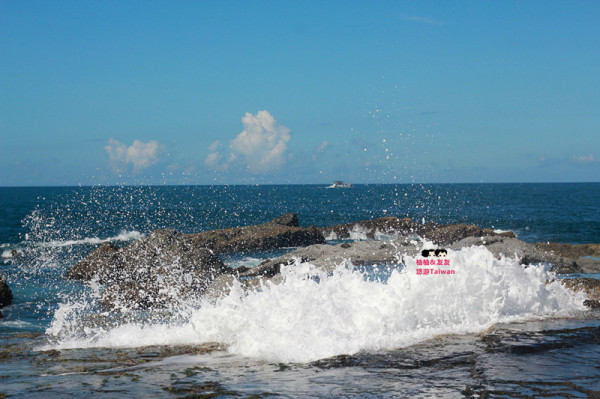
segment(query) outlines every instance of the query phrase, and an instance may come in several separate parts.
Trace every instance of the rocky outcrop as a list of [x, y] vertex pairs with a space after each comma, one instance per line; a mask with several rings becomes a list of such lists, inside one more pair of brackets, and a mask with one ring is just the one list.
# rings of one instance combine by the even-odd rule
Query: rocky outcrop
[[317, 228], [300, 228], [296, 214], [286, 214], [262, 225], [216, 230], [193, 234], [183, 234], [171, 229], [157, 230], [125, 247], [118, 248], [108, 243], [103, 244], [66, 272], [66, 278], [86, 281], [95, 280], [106, 286], [102, 293], [101, 303], [111, 308], [154, 308], [167, 307], [201, 294], [213, 280], [222, 275], [236, 273], [224, 264], [217, 255], [229, 252], [242, 252], [309, 245], [326, 241]]
[[[560, 273], [587, 272], [600, 272], [600, 260], [596, 259], [600, 251], [600, 244], [575, 245], [548, 243], [533, 244], [516, 239], [512, 232], [497, 234], [490, 229], [464, 224], [419, 224], [408, 218], [389, 217], [324, 228], [300, 228], [297, 215], [290, 213], [260, 225], [215, 230], [192, 234], [183, 234], [173, 230], [157, 230], [121, 249], [106, 242], [66, 272], [66, 278], [88, 281], [95, 280], [105, 285], [100, 302], [108, 307], [141, 309], [169, 307], [202, 295], [213, 298], [219, 297], [237, 283], [244, 289], [256, 289], [268, 279], [273, 282], [281, 281], [280, 268], [298, 261], [308, 261], [328, 272], [349, 259], [354, 265], [402, 263], [404, 255], [417, 256], [422, 248], [421, 238], [431, 241], [437, 246], [454, 249], [482, 244], [496, 256], [516, 257], [523, 265], [543, 262], [553, 265], [553, 271]], [[257, 267], [232, 269], [223, 264], [218, 255], [233, 252], [261, 251], [285, 247], [302, 247], [278, 258], [264, 261]], [[330, 238], [345, 239], [352, 237], [377, 238], [387, 235], [393, 239], [377, 241], [373, 240], [348, 242], [337, 245], [325, 245], [324, 234]]]
[[80, 262], [75, 265], [67, 272], [66, 277], [70, 279], [88, 280], [96, 279], [103, 284], [117, 283], [124, 281], [147, 281], [155, 275], [161, 275], [178, 270], [183, 274], [187, 274], [198, 280], [198, 275], [210, 274], [219, 275], [229, 270], [214, 252], [204, 247], [195, 245], [188, 235], [182, 234], [174, 230], [166, 229], [164, 230], [156, 230], [147, 236], [137, 240], [127, 247], [118, 248], [108, 243], [103, 244]]
[[310, 262], [328, 273], [347, 260], [351, 260], [354, 265], [401, 263], [403, 255], [416, 256], [419, 252], [418, 242], [406, 239], [389, 241], [360, 241], [335, 245], [314, 245], [296, 250], [275, 259], [269, 259], [263, 262], [256, 267], [239, 273], [239, 277], [263, 277], [270, 278], [279, 273], [281, 266], [292, 264], [297, 260], [304, 262]]
[[418, 236], [429, 240], [438, 245], [447, 245], [467, 237], [495, 236], [504, 237], [515, 237], [513, 232], [495, 233], [492, 229], [488, 228], [482, 229], [475, 225], [459, 224], [437, 224], [435, 223], [421, 224], [415, 222], [410, 218], [385, 217], [373, 220], [366, 220], [357, 222], [322, 228], [323, 235], [331, 239], [342, 240], [363, 236], [368, 239], [373, 239], [380, 235], [403, 237]]
[[[0, 308], [2, 308], [11, 304], [13, 297], [12, 291], [3, 279], [1, 275], [0, 277]], [[4, 317], [3, 316], [1, 312], [0, 313], [0, 318]]]
[[107, 286], [102, 293], [101, 303], [114, 308], [135, 308], [164, 307], [202, 293], [213, 279], [222, 274], [233, 272], [230, 268], [224, 265], [218, 256], [208, 249], [194, 245], [189, 237], [174, 230], [156, 230], [146, 237], [141, 238], [127, 247], [117, 248], [107, 243], [102, 245], [68, 271], [66, 278], [90, 281], [94, 279]]
[[186, 235], [192, 245], [209, 248], [217, 254], [237, 252], [261, 251], [289, 247], [299, 247], [322, 243], [326, 242], [319, 228], [314, 227], [304, 228], [297, 227], [298, 220], [295, 214], [287, 214], [268, 223], [259, 225], [225, 229], [221, 229]]

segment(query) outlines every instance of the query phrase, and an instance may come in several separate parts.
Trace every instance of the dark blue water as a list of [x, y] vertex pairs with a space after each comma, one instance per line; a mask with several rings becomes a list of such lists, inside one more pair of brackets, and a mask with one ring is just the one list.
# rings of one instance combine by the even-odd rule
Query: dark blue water
[[[115, 367], [123, 367], [114, 349], [63, 352], [52, 355], [36, 351], [34, 347], [44, 340], [44, 332], [52, 320], [58, 303], [85, 294], [89, 287], [61, 278], [66, 270], [105, 240], [122, 245], [157, 228], [173, 228], [186, 233], [266, 222], [287, 212], [296, 212], [302, 226], [326, 226], [388, 216], [410, 217], [419, 222], [463, 223], [514, 231], [520, 239], [531, 242], [600, 243], [600, 183], [560, 184], [437, 184], [415, 185], [356, 185], [349, 189], [330, 189], [316, 185], [242, 186], [80, 187], [0, 188], [0, 274], [8, 280], [15, 296], [14, 304], [3, 310], [5, 317], [0, 323], [0, 337], [6, 344], [0, 351], [14, 351], [15, 355], [0, 357], [0, 381], [10, 382], [0, 394], [44, 396], [46, 361], [54, 368], [51, 374], [74, 373], [78, 376], [54, 386], [48, 392], [63, 396], [73, 384], [76, 393], [118, 392], [114, 381], [104, 384], [98, 374], [88, 375], [77, 370], [87, 359], [100, 357]], [[398, 394], [449, 395], [458, 392], [507, 392], [509, 397], [526, 385], [531, 394], [550, 392], [561, 376], [550, 372], [537, 379], [545, 381], [541, 388], [522, 378], [513, 384], [502, 376], [502, 367], [520, 361], [502, 351], [491, 352], [481, 349], [476, 337], [463, 337], [467, 342], [450, 346], [443, 342], [430, 343], [422, 352], [411, 353], [416, 364], [432, 357], [434, 353], [463, 351], [468, 358], [482, 356], [488, 364], [484, 371], [494, 374], [495, 383], [465, 376], [465, 362], [434, 362], [420, 371], [433, 378], [445, 367], [458, 374], [456, 383], [446, 380], [446, 389], [425, 385], [414, 368], [404, 367], [401, 359], [389, 360], [388, 356], [397, 357], [399, 353], [357, 356], [345, 363], [284, 368], [293, 381], [309, 381], [314, 371], [339, 379], [345, 370], [361, 379], [371, 388], [357, 389], [357, 398], [379, 389], [367, 383], [374, 376], [364, 370], [395, 369], [413, 391], [403, 391], [398, 385], [373, 395], [380, 397]], [[245, 364], [238, 359], [232, 365], [216, 356], [213, 372], [229, 378], [240, 373], [241, 368], [252, 369], [262, 376], [255, 382], [245, 374], [237, 385], [226, 384], [215, 374], [212, 386], [193, 380], [191, 391], [182, 389], [183, 394], [231, 392], [257, 394], [251, 387], [255, 384], [268, 393], [287, 392], [284, 396], [307, 396], [307, 392], [289, 387], [278, 391], [270, 382], [274, 378], [270, 365]], [[597, 361], [599, 354], [575, 343], [583, 336], [590, 343], [596, 342], [593, 327], [598, 317], [588, 315], [582, 326], [569, 324], [566, 328], [575, 328], [576, 338], [534, 333], [518, 331], [529, 339], [565, 341], [571, 355], [588, 368], [586, 353]], [[145, 392], [150, 395], [178, 395], [175, 391], [163, 387], [184, 385], [196, 360], [186, 358], [184, 369], [170, 363], [157, 372], [166, 382]], [[564, 353], [555, 348], [527, 358], [564, 368]], [[598, 372], [588, 371], [582, 390], [561, 385], [570, 396], [586, 395], [585, 389], [592, 389]], [[141, 388], [135, 381], [152, 379], [149, 373], [137, 371], [136, 377], [125, 384], [122, 394], [132, 396]], [[314, 386], [317, 398], [344, 393], [343, 384], [333, 389], [324, 381]], [[129, 349], [124, 355], [129, 365], [147, 358]], [[391, 384], [393, 380], [386, 372], [375, 377], [381, 384]], [[85, 388], [83, 381], [89, 377], [97, 380], [92, 388]], [[500, 342], [509, 341], [513, 332], [500, 334]], [[29, 384], [14, 385], [24, 375], [28, 376]], [[171, 381], [177, 373], [188, 376]], [[11, 257], [13, 249], [19, 252], [19, 258]], [[66, 365], [52, 359], [64, 359]]]
[[[297, 212], [302, 226], [316, 225], [325, 226], [387, 216], [410, 217], [418, 221], [445, 223], [469, 223], [481, 226], [515, 231], [520, 238], [527, 241], [548, 241], [578, 243], [597, 242], [600, 236], [600, 183], [547, 184], [436, 184], [414, 185], [356, 185], [349, 189], [327, 189], [318, 185], [240, 186], [79, 187], [23, 188], [0, 188], [0, 243], [17, 243], [23, 240], [26, 233], [57, 239], [113, 236], [124, 230], [150, 231], [156, 228], [175, 228], [185, 233], [265, 222], [288, 211]], [[46, 222], [43, 226], [29, 219], [39, 215]], [[30, 223], [23, 227], [23, 221]]]

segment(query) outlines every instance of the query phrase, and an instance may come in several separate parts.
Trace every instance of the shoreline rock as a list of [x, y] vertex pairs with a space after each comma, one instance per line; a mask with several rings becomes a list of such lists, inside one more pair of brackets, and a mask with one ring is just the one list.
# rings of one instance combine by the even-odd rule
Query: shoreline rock
[[183, 234], [171, 229], [157, 230], [125, 247], [118, 248], [109, 243], [103, 244], [67, 271], [65, 275], [67, 279], [88, 281], [96, 280], [105, 286], [99, 302], [110, 308], [134, 308], [138, 309], [161, 308], [201, 295], [212, 281], [222, 275], [235, 274], [235, 270], [225, 265], [217, 254], [274, 249], [284, 247], [309, 245], [326, 241], [318, 229], [314, 227], [300, 229], [296, 214], [289, 213], [262, 225], [216, 230], [192, 234]]
[[[5, 281], [1, 275], [0, 278], [0, 309], [11, 304], [13, 299], [13, 295], [11, 290], [7, 283]], [[0, 312], [0, 319], [3, 318], [2, 312]]]
[[324, 236], [339, 240], [349, 239], [353, 236], [364, 236], [368, 239], [374, 239], [378, 234], [402, 237], [418, 236], [422, 238], [427, 239], [438, 245], [448, 245], [452, 243], [468, 237], [495, 236], [511, 238], [516, 238], [512, 231], [500, 233], [496, 233], [490, 228], [486, 228], [482, 229], [476, 225], [458, 224], [443, 224], [429, 223], [425, 225], [415, 222], [410, 218], [385, 217], [372, 220], [364, 220], [356, 222], [321, 228]]
[[[600, 272], [600, 260], [583, 257], [600, 255], [600, 244], [586, 244], [528, 243], [516, 238], [512, 232], [496, 233], [491, 229], [465, 224], [419, 224], [408, 218], [389, 217], [321, 228], [313, 227], [301, 228], [296, 214], [289, 213], [264, 224], [215, 230], [191, 234], [183, 234], [171, 229], [157, 230], [123, 248], [118, 248], [108, 243], [103, 244], [67, 271], [65, 278], [87, 281], [96, 280], [105, 286], [99, 302], [112, 309], [125, 308], [145, 309], [167, 307], [180, 301], [201, 296], [215, 297], [228, 290], [236, 280], [246, 289], [257, 288], [265, 278], [275, 282], [281, 279], [280, 266], [291, 264], [297, 259], [310, 262], [326, 271], [330, 271], [348, 259], [355, 265], [401, 263], [404, 255], [417, 256], [422, 245], [418, 237], [434, 242], [436, 246], [457, 249], [482, 244], [497, 257], [504, 256], [516, 257], [522, 265], [544, 262], [553, 264], [552, 271], [559, 273], [579, 273]], [[278, 258], [266, 260], [254, 268], [243, 267], [232, 269], [223, 263], [218, 255], [234, 252], [240, 253], [275, 249], [286, 247], [300, 247]], [[358, 234], [371, 239], [332, 245], [326, 244], [324, 235], [339, 239], [347, 239]], [[381, 241], [372, 240], [380, 235], [394, 238]]]

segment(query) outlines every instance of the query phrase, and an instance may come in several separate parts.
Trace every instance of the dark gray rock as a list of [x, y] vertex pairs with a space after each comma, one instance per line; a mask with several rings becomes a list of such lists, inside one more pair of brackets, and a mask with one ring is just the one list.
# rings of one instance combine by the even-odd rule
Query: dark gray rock
[[217, 230], [193, 234], [183, 234], [171, 229], [157, 230], [121, 249], [107, 243], [103, 244], [66, 272], [66, 278], [86, 281], [95, 280], [106, 286], [102, 293], [101, 302], [108, 307], [125, 309], [130, 308], [140, 309], [169, 307], [180, 301], [186, 301], [203, 293], [213, 280], [225, 274], [232, 274], [237, 272], [223, 264], [218, 254], [230, 252], [242, 252], [308, 245], [325, 241], [320, 231], [316, 227], [304, 228], [297, 227], [298, 221], [296, 214], [287, 214], [261, 225]]
[[10, 305], [13, 299], [13, 295], [11, 290], [7, 284], [0, 275], [0, 308]]
[[233, 272], [208, 248], [195, 246], [189, 237], [173, 230], [155, 230], [149, 235], [138, 240], [125, 248], [117, 248], [109, 244], [103, 244], [84, 259], [72, 267], [66, 274], [67, 278], [88, 281], [94, 279], [107, 286], [102, 293], [101, 302], [108, 307], [117, 308], [158, 308], [170, 306], [179, 301], [184, 301], [203, 292], [211, 281], [219, 275]]
[[186, 235], [193, 245], [209, 248], [217, 254], [236, 252], [261, 251], [289, 247], [300, 247], [326, 242], [320, 230], [313, 226], [305, 229], [282, 223], [296, 224], [297, 219], [294, 215], [279, 219], [260, 225], [215, 230], [199, 233]]
[[296, 214], [294, 213], [288, 213], [286, 214], [275, 218], [269, 223], [284, 225], [284, 226], [293, 227], [299, 227], [299, 220]]

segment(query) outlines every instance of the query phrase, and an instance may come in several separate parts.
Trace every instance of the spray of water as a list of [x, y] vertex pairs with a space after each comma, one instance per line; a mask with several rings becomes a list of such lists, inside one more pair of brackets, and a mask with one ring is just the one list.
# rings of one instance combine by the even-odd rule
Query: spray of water
[[448, 257], [455, 275], [419, 275], [415, 258], [405, 257], [405, 267], [392, 270], [387, 279], [366, 278], [364, 271], [347, 262], [338, 266], [333, 273], [327, 273], [309, 263], [298, 262], [282, 269], [283, 282], [278, 285], [266, 280], [257, 291], [244, 291], [239, 283], [234, 283], [230, 293], [216, 301], [202, 300], [182, 309], [177, 317], [118, 323], [107, 326], [81, 326], [81, 319], [73, 315], [79, 314], [86, 305], [72, 302], [61, 304], [47, 333], [56, 339], [49, 347], [56, 348], [121, 346], [128, 347], [163, 344], [177, 345], [216, 342], [227, 345], [229, 351], [234, 354], [278, 362], [307, 362], [336, 355], [392, 349], [414, 344], [441, 334], [455, 334], [483, 331], [495, 323], [564, 316], [582, 309], [582, 294], [574, 295], [557, 282], [551, 282], [554, 276], [542, 266], [521, 267], [516, 260], [508, 258], [497, 259], [484, 247], [473, 247], [450, 252]]

